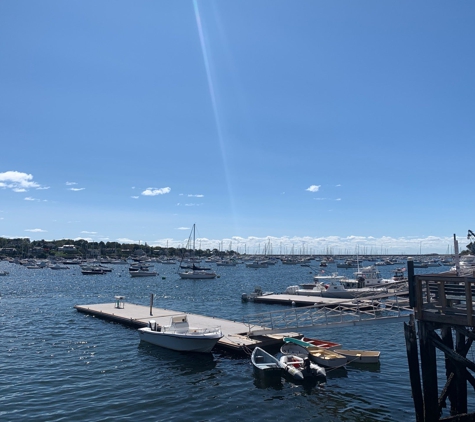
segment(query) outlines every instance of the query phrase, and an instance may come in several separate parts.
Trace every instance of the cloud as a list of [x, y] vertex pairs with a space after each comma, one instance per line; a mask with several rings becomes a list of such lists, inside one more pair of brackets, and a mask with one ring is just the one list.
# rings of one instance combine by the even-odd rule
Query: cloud
[[26, 229], [25, 231], [29, 232], [38, 233], [43, 233], [48, 231], [41, 229]]
[[322, 185], [311, 185], [310, 187], [306, 189], [307, 191], [314, 192], [318, 192], [321, 186]]
[[66, 182], [65, 184], [68, 186], [77, 185], [77, 183], [75, 182]]
[[337, 198], [337, 199], [334, 200], [336, 201], [341, 201], [341, 198]]
[[200, 194], [188, 194], [188, 197], [196, 197], [201, 198], [205, 196], [201, 194]]
[[195, 206], [199, 206], [203, 204], [187, 203], [189, 204], [186, 204], [184, 205], [190, 207]]
[[25, 197], [24, 200], [31, 201], [38, 201], [40, 200], [30, 197]]
[[97, 232], [83, 231], [81, 231], [81, 234], [97, 234]]
[[140, 196], [131, 196], [131, 198], [136, 199], [140, 198], [138, 197]]
[[8, 188], [13, 190], [16, 192], [23, 192], [31, 188], [40, 188], [41, 186], [37, 183], [32, 180], [33, 176], [32, 175], [16, 171], [8, 171], [6, 172], [0, 173], [0, 188]]
[[316, 200], [327, 200], [327, 198], [320, 197], [318, 198], [313, 198]]
[[188, 227], [178, 227], [177, 230], [190, 230], [190, 228]]
[[144, 192], [143, 190], [142, 195], [147, 196], [154, 196], [166, 194], [170, 192], [172, 188], [168, 187], [164, 187], [166, 188], [158, 188], [160, 189], [154, 188], [147, 188]]
[[337, 184], [336, 187], [341, 187], [341, 184]]
[[74, 191], [81, 191], [86, 189], [84, 188], [70, 188], [67, 190]]

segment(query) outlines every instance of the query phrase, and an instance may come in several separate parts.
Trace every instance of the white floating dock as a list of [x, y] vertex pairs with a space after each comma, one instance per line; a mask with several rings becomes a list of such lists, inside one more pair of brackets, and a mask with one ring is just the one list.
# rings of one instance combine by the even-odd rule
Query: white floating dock
[[[126, 303], [116, 298], [116, 302], [87, 305], [79, 305], [73, 306], [77, 311], [103, 319], [116, 322], [136, 328], [145, 327], [149, 320], [154, 320], [161, 325], [167, 325], [171, 317], [179, 315], [186, 314], [191, 325], [195, 327], [202, 327], [219, 326], [224, 334], [223, 338], [218, 341], [217, 348], [235, 352], [242, 352], [248, 349], [252, 349], [257, 346], [270, 346], [282, 343], [284, 337], [295, 337], [301, 334], [296, 333], [283, 333], [279, 335], [252, 337], [248, 337], [249, 326], [245, 323], [195, 314], [174, 310], [152, 307], [152, 316], [150, 313], [150, 307]], [[253, 330], [264, 330], [267, 328], [253, 326]]]

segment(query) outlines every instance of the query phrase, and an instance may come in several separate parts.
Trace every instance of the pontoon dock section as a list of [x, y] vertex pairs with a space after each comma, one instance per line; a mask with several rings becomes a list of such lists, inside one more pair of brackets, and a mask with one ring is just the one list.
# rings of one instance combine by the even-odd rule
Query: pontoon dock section
[[[283, 337], [297, 337], [300, 333], [286, 333], [256, 336], [249, 336], [249, 325], [241, 322], [237, 322], [224, 319], [204, 316], [181, 311], [144, 306], [123, 302], [121, 297], [120, 304], [117, 298], [115, 303], [106, 303], [87, 305], [79, 305], [73, 306], [77, 311], [86, 314], [102, 319], [115, 322], [135, 328], [139, 328], [147, 326], [148, 321], [152, 319], [161, 325], [168, 325], [170, 317], [182, 314], [186, 314], [193, 326], [200, 327], [219, 326], [224, 335], [215, 347], [219, 350], [235, 353], [246, 353], [253, 349], [257, 346], [262, 347], [270, 347], [280, 345], [283, 341]], [[267, 327], [258, 327], [252, 326], [253, 329], [265, 330]]]

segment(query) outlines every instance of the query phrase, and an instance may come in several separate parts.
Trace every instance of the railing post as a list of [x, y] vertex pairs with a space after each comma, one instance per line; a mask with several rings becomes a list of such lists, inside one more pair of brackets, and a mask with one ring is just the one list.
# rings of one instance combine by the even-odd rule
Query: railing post
[[414, 275], [414, 264], [413, 259], [412, 257], [408, 257], [407, 262], [408, 279], [409, 295], [409, 306], [413, 308], [416, 307], [416, 293]]

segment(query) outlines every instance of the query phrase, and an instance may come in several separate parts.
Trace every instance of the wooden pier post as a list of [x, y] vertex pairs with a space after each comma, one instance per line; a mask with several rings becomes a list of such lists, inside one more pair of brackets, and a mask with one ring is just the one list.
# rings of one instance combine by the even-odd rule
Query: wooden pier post
[[414, 316], [411, 314], [409, 324], [404, 323], [404, 327], [407, 353], [409, 370], [410, 380], [417, 422], [421, 422], [424, 420], [423, 405], [423, 399], [421, 387], [421, 381], [419, 367], [417, 340], [417, 336], [415, 327]]

